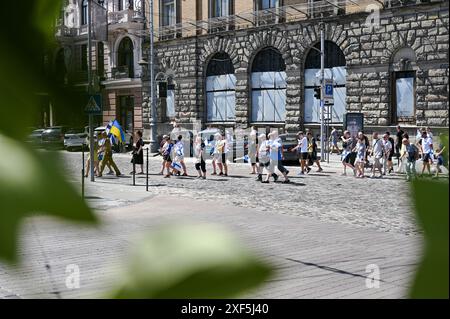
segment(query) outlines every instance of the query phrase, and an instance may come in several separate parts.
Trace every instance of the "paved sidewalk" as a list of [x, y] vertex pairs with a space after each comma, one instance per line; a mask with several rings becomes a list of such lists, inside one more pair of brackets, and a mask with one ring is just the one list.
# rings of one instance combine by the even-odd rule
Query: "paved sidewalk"
[[[420, 258], [420, 236], [410, 236], [363, 229], [355, 226], [324, 222], [305, 217], [273, 214], [255, 209], [246, 209], [230, 205], [191, 199], [188, 204], [185, 199], [172, 196], [156, 196], [140, 203], [98, 212], [104, 222], [99, 229], [62, 224], [44, 217], [30, 219], [25, 226], [21, 249], [22, 267], [15, 270], [0, 266], [0, 297], [15, 296], [22, 298], [70, 298], [101, 297], [112, 288], [120, 262], [126, 259], [125, 253], [134, 240], [134, 236], [144, 231], [151, 231], [163, 223], [202, 222], [212, 222], [225, 225], [238, 235], [246, 246], [251, 248], [277, 268], [277, 275], [268, 282], [261, 291], [250, 293], [249, 298], [405, 298], [412, 274]], [[70, 290], [65, 285], [67, 276], [66, 267], [73, 264], [80, 268], [81, 288]], [[380, 270], [380, 288], [366, 288], [366, 267], [374, 263]]]

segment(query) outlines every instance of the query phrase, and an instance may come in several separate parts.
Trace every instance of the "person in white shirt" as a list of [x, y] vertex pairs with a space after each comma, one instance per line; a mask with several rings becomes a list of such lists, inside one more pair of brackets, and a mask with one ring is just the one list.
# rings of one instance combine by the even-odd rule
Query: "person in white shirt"
[[299, 158], [301, 167], [301, 171], [298, 175], [304, 175], [306, 169], [308, 173], [312, 169], [307, 165], [308, 155], [308, 139], [306, 135], [304, 135], [303, 131], [299, 131], [297, 135], [298, 142], [297, 146], [291, 149], [292, 152], [297, 151], [299, 154]]
[[228, 176], [227, 153], [228, 155], [229, 149], [229, 144], [230, 146], [229, 139], [228, 141], [226, 134], [228, 133], [224, 132], [222, 136], [222, 140], [220, 145], [223, 145], [222, 150], [222, 155], [221, 159], [224, 172], [223, 176]]
[[184, 162], [184, 146], [182, 140], [182, 135], [179, 135], [177, 138], [177, 143], [176, 143], [174, 148], [175, 150], [175, 157], [174, 161], [177, 163], [181, 163], [180, 164], [183, 170], [183, 172], [182, 176], [188, 176], [186, 166]]
[[212, 144], [213, 148], [213, 158], [212, 162], [213, 168], [213, 173], [210, 175], [217, 175], [216, 168], [216, 164], [220, 171], [219, 175], [223, 175], [222, 157], [221, 153], [222, 153], [221, 149], [218, 147], [222, 147], [221, 142], [221, 134], [219, 133], [215, 133], [214, 135], [214, 139], [211, 144]]
[[[273, 168], [270, 164], [270, 143], [266, 138], [265, 134], [260, 134], [258, 138], [258, 146], [259, 144], [258, 153], [258, 163], [259, 161], [258, 170], [258, 176], [257, 181], [261, 181], [263, 183], [269, 183], [270, 176], [274, 176], [273, 175], [274, 172], [272, 168]], [[263, 182], [262, 177], [264, 168], [266, 169], [267, 173], [266, 179]]]
[[270, 161], [271, 169], [274, 173], [272, 175], [276, 182], [278, 180], [278, 176], [275, 172], [275, 166], [280, 171], [284, 178], [283, 183], [290, 183], [288, 176], [289, 172], [282, 164], [283, 158], [283, 145], [281, 140], [278, 136], [278, 131], [273, 131], [269, 134], [270, 144]]
[[374, 178], [376, 170], [378, 169], [380, 176], [379, 175], [380, 179], [382, 177], [382, 173], [381, 166], [382, 168], [381, 160], [383, 157], [384, 149], [383, 142], [382, 140], [378, 138], [378, 133], [374, 132], [372, 135], [371, 156], [375, 157], [374, 158], [374, 163], [372, 167], [372, 171], [371, 178]]
[[433, 163], [433, 139], [429, 136], [427, 131], [423, 129], [422, 133], [422, 137], [419, 142], [419, 148], [421, 151], [422, 158], [423, 164], [421, 175], [423, 175], [425, 171], [426, 168], [430, 176], [431, 174], [431, 166]]

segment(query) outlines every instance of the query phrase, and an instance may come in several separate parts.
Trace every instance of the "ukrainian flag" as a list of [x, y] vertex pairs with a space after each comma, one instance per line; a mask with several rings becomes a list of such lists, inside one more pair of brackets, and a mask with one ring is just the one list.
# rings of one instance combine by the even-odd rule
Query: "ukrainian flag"
[[114, 120], [113, 122], [109, 124], [107, 128], [109, 127], [109, 132], [106, 132], [110, 135], [112, 135], [113, 142], [125, 143], [125, 134], [117, 120]]

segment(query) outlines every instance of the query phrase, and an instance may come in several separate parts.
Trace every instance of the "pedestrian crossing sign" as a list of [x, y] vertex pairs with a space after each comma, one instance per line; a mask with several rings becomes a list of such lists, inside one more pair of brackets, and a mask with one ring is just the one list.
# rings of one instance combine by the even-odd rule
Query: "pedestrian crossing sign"
[[86, 104], [85, 112], [89, 114], [101, 114], [102, 110], [101, 95], [99, 94], [95, 94], [97, 95], [90, 95], [88, 101], [87, 106]]

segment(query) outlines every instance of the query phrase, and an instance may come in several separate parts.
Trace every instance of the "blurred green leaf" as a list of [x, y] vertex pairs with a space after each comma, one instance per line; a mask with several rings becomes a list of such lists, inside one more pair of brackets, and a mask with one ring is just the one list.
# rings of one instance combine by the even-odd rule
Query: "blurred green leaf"
[[237, 296], [261, 284], [272, 272], [271, 268], [244, 249], [239, 244], [230, 234], [220, 227], [211, 225], [186, 225], [162, 228], [140, 240], [131, 256], [129, 266], [122, 277], [124, 281], [114, 294], [114, 298], [228, 298]]
[[449, 157], [449, 135], [447, 134], [443, 134], [439, 136], [440, 140], [440, 144], [442, 144], [442, 146], [445, 146], [445, 149], [443, 153], [444, 161], [445, 166], [448, 162]]
[[56, 23], [55, 16], [57, 18], [62, 9], [63, 0], [40, 0], [35, 2], [35, 9], [33, 10], [34, 16], [34, 23], [41, 33], [46, 35], [48, 39], [54, 39], [54, 29], [51, 27]]
[[[3, 3], [0, 12], [0, 19], [6, 27], [0, 29], [0, 35], [2, 39], [2, 50], [0, 50], [0, 68], [2, 72], [0, 79], [0, 132], [11, 137], [22, 139], [28, 134], [27, 129], [39, 115], [39, 95], [64, 96], [68, 90], [64, 88], [57, 87], [53, 76], [54, 68], [54, 56], [57, 46], [54, 35], [54, 27], [62, 0], [24, 0], [22, 1], [7, 1]], [[67, 99], [67, 107], [71, 107], [73, 103], [71, 99]]]
[[415, 204], [417, 217], [420, 224], [424, 231], [425, 240], [424, 247], [424, 256], [416, 274], [415, 280], [411, 292], [411, 298], [449, 298], [449, 220], [448, 215], [449, 211], [449, 198], [448, 196], [449, 186], [448, 182], [442, 182], [423, 180], [416, 180], [413, 184], [413, 196]]
[[85, 203], [70, 184], [63, 179], [62, 169], [56, 154], [48, 153], [43, 154], [33, 150], [21, 143], [0, 134], [0, 144], [5, 151], [0, 158], [0, 199], [1, 203], [0, 220], [0, 259], [11, 261], [16, 261], [17, 238], [18, 226], [24, 217], [36, 213], [44, 213], [70, 220], [95, 223], [97, 220]]

